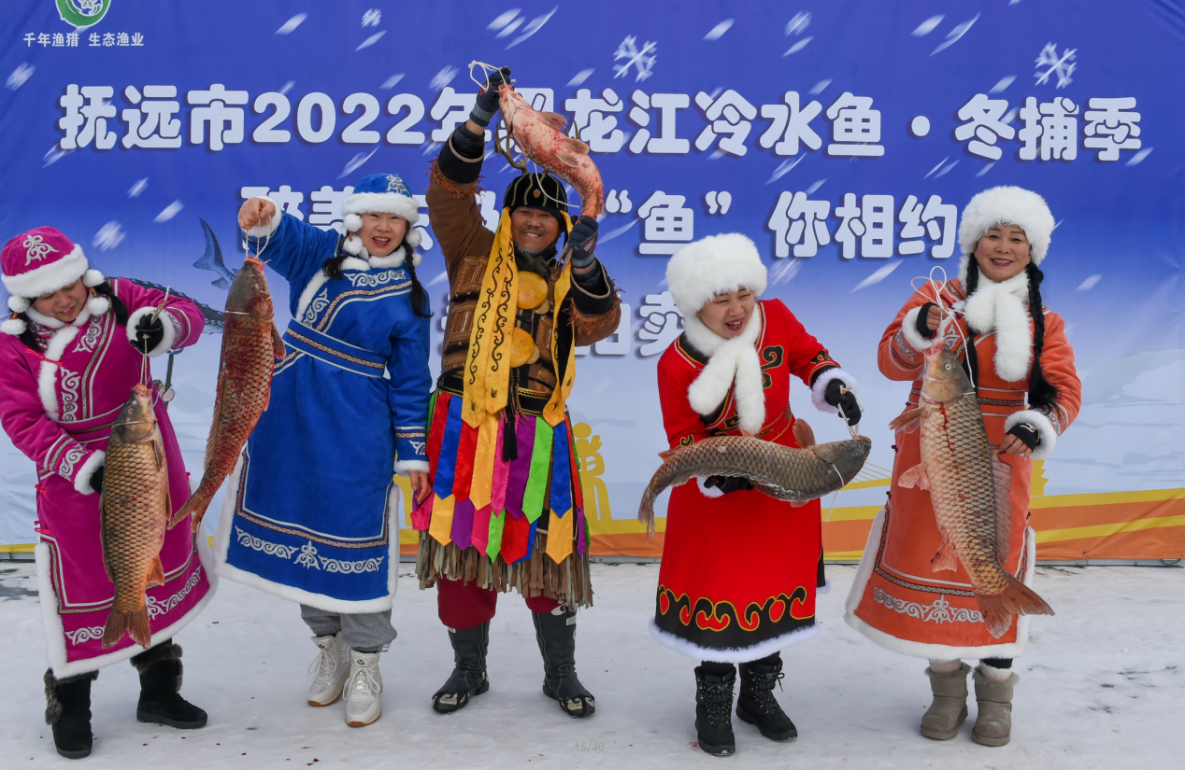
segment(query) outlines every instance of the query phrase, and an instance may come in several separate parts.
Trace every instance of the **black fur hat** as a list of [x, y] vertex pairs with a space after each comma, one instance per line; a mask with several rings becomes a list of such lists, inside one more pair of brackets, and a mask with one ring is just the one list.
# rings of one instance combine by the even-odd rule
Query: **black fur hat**
[[562, 215], [567, 207], [568, 200], [562, 181], [546, 173], [526, 173], [521, 175], [509, 185], [504, 195], [503, 207], [509, 209], [512, 214], [515, 209], [522, 207], [540, 209], [552, 214], [559, 224], [561, 233], [566, 232], [567, 228]]

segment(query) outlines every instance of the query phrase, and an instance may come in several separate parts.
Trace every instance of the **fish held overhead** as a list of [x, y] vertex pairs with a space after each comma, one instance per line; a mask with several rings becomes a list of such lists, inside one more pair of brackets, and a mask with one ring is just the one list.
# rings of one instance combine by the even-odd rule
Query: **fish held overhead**
[[167, 464], [163, 441], [152, 406], [152, 393], [145, 385], [137, 383], [121, 410], [109, 438], [106, 453], [104, 479], [100, 500], [102, 554], [107, 573], [115, 588], [113, 604], [104, 628], [102, 644], [106, 649], [118, 643], [125, 633], [146, 649], [152, 644], [146, 595], [147, 587], [163, 585], [165, 581], [160, 555], [171, 514]]
[[747, 436], [727, 436], [704, 439], [693, 444], [659, 453], [665, 462], [653, 476], [642, 498], [638, 519], [647, 524], [649, 533], [654, 533], [654, 501], [665, 488], [682, 484], [696, 477], [720, 476], [741, 477], [750, 481], [758, 491], [792, 504], [801, 504], [840, 489], [854, 478], [863, 467], [871, 448], [871, 439], [864, 436], [820, 445], [816, 444], [812, 430], [804, 420], [798, 418], [794, 424], [795, 439], [801, 448], [794, 448]]
[[932, 561], [932, 571], [956, 570], [960, 563], [966, 571], [989, 633], [997, 639], [1011, 628], [1012, 614], [1055, 614], [1048, 604], [1001, 565], [1008, 558], [1012, 521], [1009, 496], [1011, 467], [997, 457], [997, 448], [989, 443], [975, 388], [957, 358], [939, 343], [924, 351], [925, 368], [919, 406], [902, 414], [889, 424], [893, 430], [921, 430], [920, 447], [921, 463], [903, 472], [897, 482], [901, 487], [928, 489], [941, 539]]
[[274, 360], [284, 358], [285, 346], [273, 322], [273, 306], [261, 260], [247, 256], [243, 268], [237, 273], [227, 298], [217, 391], [210, 434], [208, 438], [202, 479], [199, 487], [173, 518], [170, 528], [193, 514], [192, 530], [196, 532], [213, 497], [234, 468], [239, 454], [268, 404]]

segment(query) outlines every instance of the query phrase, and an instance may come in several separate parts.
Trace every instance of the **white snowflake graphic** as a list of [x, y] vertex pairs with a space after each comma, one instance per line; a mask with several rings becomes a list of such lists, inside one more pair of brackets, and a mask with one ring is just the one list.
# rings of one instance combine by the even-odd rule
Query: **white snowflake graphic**
[[35, 66], [30, 65], [26, 63], [21, 63], [9, 76], [6, 82], [6, 86], [14, 91], [20, 87], [31, 77], [35, 70]]
[[811, 21], [811, 13], [799, 11], [788, 23], [785, 28], [785, 36], [797, 35], [801, 35], [809, 25]]
[[126, 235], [122, 230], [121, 225], [118, 221], [110, 221], [103, 226], [95, 235], [93, 241], [93, 245], [103, 251], [108, 251], [116, 247], [125, 239]]
[[381, 10], [372, 8], [365, 12], [362, 19], [362, 27], [377, 27], [381, 22], [382, 15]]
[[438, 72], [429, 83], [429, 88], [434, 92], [439, 92], [453, 80], [459, 72], [458, 68], [450, 66], [446, 66]]
[[[1057, 88], [1064, 88], [1072, 82], [1071, 76], [1076, 68], [1076, 49], [1068, 49], [1059, 55], [1055, 43], [1048, 43], [1042, 50], [1036, 62], [1036, 67], [1038, 71], [1035, 75], [1038, 85], [1046, 83], [1052, 74], [1057, 76]], [[1044, 72], [1040, 71], [1043, 67], [1047, 68]]]
[[645, 80], [653, 74], [653, 68], [657, 58], [656, 49], [657, 43], [647, 41], [639, 51], [635, 36], [627, 36], [617, 49], [614, 56], [614, 62], [625, 58], [625, 63], [620, 65], [614, 65], [615, 78], [624, 76], [636, 65], [636, 81]]

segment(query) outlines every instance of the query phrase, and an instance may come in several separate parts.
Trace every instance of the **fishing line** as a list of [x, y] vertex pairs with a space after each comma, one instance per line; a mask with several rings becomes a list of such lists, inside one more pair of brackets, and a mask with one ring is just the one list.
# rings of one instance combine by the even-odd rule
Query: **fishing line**
[[[953, 323], [954, 328], [963, 344], [966, 357], [969, 343], [960, 325], [956, 323], [957, 316], [963, 314], [942, 304], [941, 293], [946, 290], [949, 283], [945, 269], [938, 264], [932, 268], [928, 277], [922, 276], [916, 276], [910, 281], [915, 293], [921, 294], [927, 300], [931, 299], [923, 290], [928, 283], [934, 292], [933, 302], [940, 310], [940, 322], [935, 334], [935, 342], [941, 342], [945, 337], [946, 332]], [[977, 392], [977, 385], [973, 374], [968, 366], [968, 375], [973, 388], [972, 392]], [[939, 271], [941, 275], [941, 282], [934, 279], [935, 271]], [[922, 287], [918, 287], [915, 282], [919, 280], [924, 282]]]

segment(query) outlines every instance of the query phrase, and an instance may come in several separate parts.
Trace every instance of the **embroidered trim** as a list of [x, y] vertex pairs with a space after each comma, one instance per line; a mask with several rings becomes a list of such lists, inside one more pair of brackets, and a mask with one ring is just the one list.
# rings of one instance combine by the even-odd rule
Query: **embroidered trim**
[[322, 556], [318, 556], [325, 571], [329, 573], [356, 574], [380, 571], [385, 556], [357, 561], [346, 561], [333, 559]]
[[373, 369], [382, 370], [385, 368], [383, 364], [370, 361], [352, 356], [303, 336], [289, 327], [286, 333], [293, 338], [316, 349], [333, 356], [360, 366]]
[[303, 315], [302, 322], [306, 325], [311, 325], [316, 321], [317, 315], [329, 305], [328, 292], [328, 287], [324, 287], [315, 297], [311, 302]]
[[979, 611], [966, 608], [952, 608], [943, 594], [930, 605], [925, 605], [896, 598], [874, 585], [873, 590], [874, 600], [894, 611], [925, 622], [932, 622], [939, 624], [950, 622], [983, 623], [983, 617]]
[[57, 472], [66, 479], [72, 481], [73, 479], [75, 464], [85, 456], [85, 452], [80, 445], [76, 444], [66, 451], [62, 459]]
[[69, 632], [65, 632], [64, 635], [69, 640], [72, 645], [78, 645], [89, 641], [93, 639], [100, 639], [103, 635], [104, 629], [101, 625], [94, 627], [84, 627]]
[[291, 558], [297, 550], [294, 546], [290, 546], [269, 542], [256, 537], [236, 526], [235, 529], [239, 543], [244, 546], [268, 555], [274, 555], [286, 559]]
[[169, 612], [173, 610], [193, 589], [201, 580], [201, 566], [199, 565], [181, 590], [163, 602], [151, 596], [147, 596], [147, 608], [150, 619]]
[[321, 569], [316, 560], [317, 552], [311, 542], [308, 542], [301, 547], [300, 553], [295, 560], [298, 565], [313, 569]]
[[[348, 279], [354, 287], [376, 288], [399, 277], [398, 274], [405, 272], [401, 269], [391, 269], [376, 273], [369, 272], [363, 273], [347, 273], [343, 276]], [[406, 280], [401, 283], [388, 287], [395, 290], [411, 286], [411, 280]]]

